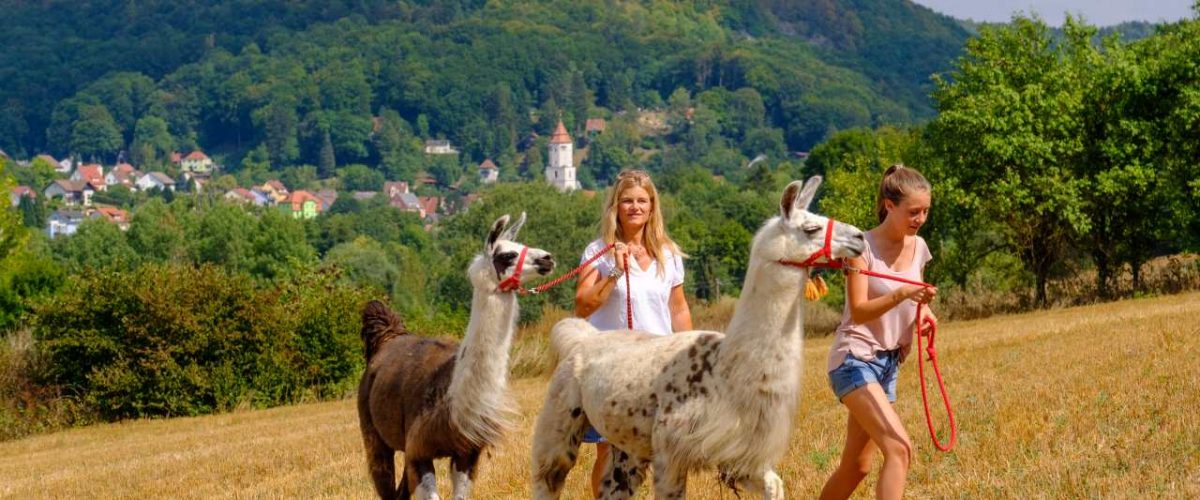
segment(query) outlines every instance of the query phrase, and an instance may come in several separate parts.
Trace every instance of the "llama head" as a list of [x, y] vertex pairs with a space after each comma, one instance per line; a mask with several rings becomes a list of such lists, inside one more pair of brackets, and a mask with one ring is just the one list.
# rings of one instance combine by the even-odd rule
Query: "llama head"
[[[775, 219], [776, 223], [766, 225], [777, 229], [776, 237], [757, 245], [761, 250], [761, 257], [770, 261], [786, 261], [801, 262], [823, 250], [826, 244], [827, 233], [830, 229], [829, 218], [810, 212], [808, 208], [822, 180], [821, 176], [813, 176], [806, 182], [794, 181], [785, 188], [780, 203], [780, 216]], [[832, 234], [828, 239], [830, 256], [835, 259], [859, 256], [865, 249], [864, 237], [861, 230], [852, 225], [835, 221], [832, 226]], [[764, 236], [770, 231], [765, 231], [759, 235]]]
[[[484, 289], [495, 289], [503, 282], [515, 276], [522, 281], [537, 275], [546, 275], [554, 269], [555, 263], [550, 253], [541, 249], [524, 245], [516, 241], [517, 234], [527, 218], [524, 211], [515, 223], [509, 226], [510, 215], [503, 215], [492, 224], [485, 241], [484, 253], [477, 257], [471, 268], [469, 275], [474, 286]], [[523, 261], [520, 257], [523, 251], [525, 255]]]

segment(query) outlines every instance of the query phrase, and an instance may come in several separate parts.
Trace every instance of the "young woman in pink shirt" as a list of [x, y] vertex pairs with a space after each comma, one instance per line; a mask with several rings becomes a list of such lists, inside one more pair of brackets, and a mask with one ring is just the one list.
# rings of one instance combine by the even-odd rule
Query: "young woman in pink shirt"
[[[928, 304], [937, 294], [936, 288], [910, 285], [848, 271], [846, 275], [846, 298], [842, 322], [837, 330], [828, 360], [829, 380], [834, 393], [849, 411], [846, 441], [840, 464], [823, 488], [821, 499], [847, 499], [871, 469], [876, 447], [881, 450], [884, 458], [877, 485], [876, 498], [901, 498], [911, 460], [912, 444], [904, 426], [894, 408], [896, 380], [899, 368], [911, 349], [918, 304]], [[932, 257], [925, 242], [917, 233], [927, 219], [931, 202], [931, 185], [917, 170], [894, 164], [883, 175], [876, 204], [879, 225], [865, 233], [867, 247], [862, 256], [847, 261], [848, 266], [923, 282], [923, 268]], [[926, 306], [922, 313], [936, 320]]]

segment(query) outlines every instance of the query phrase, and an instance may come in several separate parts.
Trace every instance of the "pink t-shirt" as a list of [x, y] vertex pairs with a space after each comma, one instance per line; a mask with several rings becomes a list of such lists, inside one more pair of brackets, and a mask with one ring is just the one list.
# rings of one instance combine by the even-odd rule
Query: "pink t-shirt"
[[[851, 321], [848, 296], [842, 320], [836, 332], [828, 360], [828, 370], [832, 371], [842, 364], [847, 352], [862, 360], [874, 359], [876, 351], [892, 350], [911, 344], [916, 315], [917, 303], [907, 299], [875, 319], [861, 324]], [[932, 256], [924, 239], [917, 235], [911, 264], [902, 272], [893, 272], [873, 249], [872, 232], [865, 234], [866, 248], [862, 255], [870, 271], [916, 281], [923, 281], [923, 269]], [[867, 276], [868, 285], [867, 296], [868, 300], [889, 294], [896, 289], [907, 285], [901, 282]]]

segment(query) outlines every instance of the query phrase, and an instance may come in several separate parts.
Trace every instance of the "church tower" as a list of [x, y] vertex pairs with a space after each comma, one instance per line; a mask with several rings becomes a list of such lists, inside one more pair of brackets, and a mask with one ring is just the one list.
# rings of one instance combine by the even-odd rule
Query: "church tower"
[[580, 188], [576, 175], [576, 169], [573, 163], [573, 141], [561, 120], [559, 120], [555, 130], [551, 137], [548, 147], [548, 161], [545, 173], [548, 182], [561, 191], [575, 190]]

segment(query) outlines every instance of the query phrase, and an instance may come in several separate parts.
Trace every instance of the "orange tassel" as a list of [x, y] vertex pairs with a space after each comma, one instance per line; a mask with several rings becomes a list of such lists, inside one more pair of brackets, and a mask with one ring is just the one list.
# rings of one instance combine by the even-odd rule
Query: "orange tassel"
[[815, 301], [819, 300], [828, 294], [828, 287], [822, 277], [818, 276], [812, 276], [807, 281], [805, 285], [805, 298], [810, 301]]

